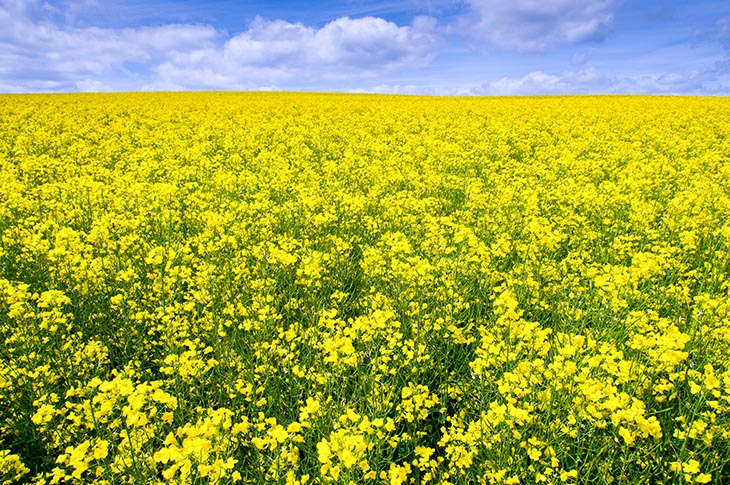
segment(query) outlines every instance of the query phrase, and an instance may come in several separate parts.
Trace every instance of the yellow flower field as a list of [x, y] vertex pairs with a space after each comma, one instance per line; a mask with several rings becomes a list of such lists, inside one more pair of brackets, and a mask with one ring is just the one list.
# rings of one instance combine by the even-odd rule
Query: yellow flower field
[[19, 95], [0, 99], [0, 483], [216, 483], [339, 484], [730, 483], [730, 100], [722, 98], [610, 97], [448, 98], [272, 93]]

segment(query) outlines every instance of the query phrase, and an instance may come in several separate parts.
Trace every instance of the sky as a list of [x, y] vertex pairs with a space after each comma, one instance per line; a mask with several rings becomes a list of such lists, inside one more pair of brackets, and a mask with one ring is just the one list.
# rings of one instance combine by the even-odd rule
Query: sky
[[443, 95], [631, 94], [730, 95], [730, 0], [440, 0], [324, 1], [288, 0], [272, 2], [253, 0], [0, 0], [0, 93], [130, 91], [255, 90], [321, 91]]

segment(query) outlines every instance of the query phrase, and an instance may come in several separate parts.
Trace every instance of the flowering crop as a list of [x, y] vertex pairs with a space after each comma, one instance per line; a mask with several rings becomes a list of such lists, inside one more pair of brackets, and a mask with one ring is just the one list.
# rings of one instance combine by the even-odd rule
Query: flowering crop
[[727, 99], [630, 97], [438, 98], [274, 93], [202, 93], [196, 94], [29, 95], [0, 98], [0, 483], [258, 483], [305, 484], [728, 483], [730, 476], [730, 103]]

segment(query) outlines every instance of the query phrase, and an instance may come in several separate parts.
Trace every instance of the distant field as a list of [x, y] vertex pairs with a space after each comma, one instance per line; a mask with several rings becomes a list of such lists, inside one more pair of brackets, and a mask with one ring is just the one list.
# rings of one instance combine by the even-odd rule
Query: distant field
[[725, 98], [583, 97], [503, 98], [439, 98], [279, 93], [39, 95], [0, 96], [0, 483], [222, 483], [339, 484], [730, 483], [730, 100]]

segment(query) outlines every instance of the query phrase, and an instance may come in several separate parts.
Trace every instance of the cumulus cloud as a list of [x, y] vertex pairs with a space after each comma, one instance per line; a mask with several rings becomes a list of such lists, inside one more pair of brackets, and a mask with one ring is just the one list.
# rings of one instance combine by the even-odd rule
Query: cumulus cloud
[[268, 20], [257, 17], [246, 31], [231, 38], [219, 49], [196, 50], [172, 57], [157, 69], [157, 85], [171, 85], [221, 86], [240, 89], [242, 83], [261, 82], [278, 82], [296, 78], [302, 80], [332, 80], [375, 75], [401, 69], [425, 66], [434, 55], [437, 40], [434, 30], [434, 22], [425, 18], [417, 18], [411, 26], [399, 26], [382, 18], [368, 17], [353, 19], [345, 16], [334, 20], [319, 29], [299, 23], [291, 23], [284, 20]]
[[477, 38], [503, 48], [521, 51], [541, 51], [554, 44], [565, 43], [574, 43], [604, 38], [611, 31], [617, 0], [509, 0], [469, 0], [470, 13], [462, 18], [458, 28], [470, 33]]
[[65, 27], [55, 22], [55, 9], [44, 3], [29, 1], [6, 1], [0, 7], [0, 71], [6, 91], [69, 91], [98, 89], [107, 90], [112, 89], [100, 79], [114, 70], [123, 69], [125, 63], [143, 63], [166, 58], [187, 50], [213, 44], [220, 34], [213, 27], [201, 25], [165, 25], [161, 26], [119, 29]]
[[338, 18], [320, 28], [279, 20], [255, 19], [244, 32], [231, 36], [208, 25], [174, 24], [118, 29], [91, 27], [78, 28], [68, 23], [63, 14], [71, 8], [69, 2], [52, 4], [38, 0], [0, 0], [0, 89], [6, 92], [148, 89], [253, 89], [269, 87], [283, 80], [355, 78], [426, 65], [433, 56], [436, 44], [435, 20], [425, 17], [415, 18], [412, 25], [404, 27], [377, 17], [354, 18]]

